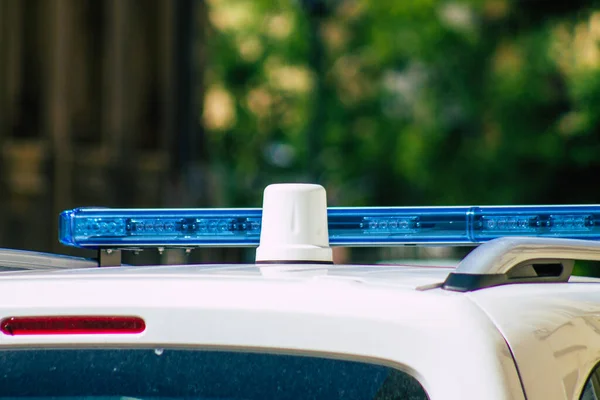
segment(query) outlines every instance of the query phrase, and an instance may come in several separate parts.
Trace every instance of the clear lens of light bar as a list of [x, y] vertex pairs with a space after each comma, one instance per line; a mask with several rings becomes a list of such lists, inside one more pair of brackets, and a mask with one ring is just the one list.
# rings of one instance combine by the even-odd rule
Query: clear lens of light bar
[[330, 208], [328, 212], [329, 234], [331, 244], [357, 246], [405, 244], [419, 244], [436, 243], [441, 244], [470, 243], [467, 226], [467, 219], [468, 207], [429, 207], [415, 208], [393, 207], [391, 208]]
[[107, 247], [155, 247], [234, 246], [257, 246], [260, 239], [261, 209], [110, 209], [80, 208], [61, 213], [59, 227], [59, 240], [66, 245], [78, 247], [100, 248]]
[[[600, 240], [600, 205], [587, 206], [536, 206], [452, 207], [328, 208], [330, 245], [335, 246], [378, 246], [412, 244], [463, 245], [474, 244], [505, 236], [538, 236]], [[76, 209], [63, 212], [60, 217], [60, 241], [66, 245], [86, 248], [236, 246], [259, 246], [262, 209]]]
[[374, 208], [358, 209], [346, 208], [329, 210], [329, 230], [331, 243], [349, 245], [437, 244], [443, 245], [454, 244], [476, 244], [500, 237], [513, 236], [530, 236], [572, 238], [594, 240], [600, 240], [600, 205], [576, 206], [504, 206], [466, 207]]

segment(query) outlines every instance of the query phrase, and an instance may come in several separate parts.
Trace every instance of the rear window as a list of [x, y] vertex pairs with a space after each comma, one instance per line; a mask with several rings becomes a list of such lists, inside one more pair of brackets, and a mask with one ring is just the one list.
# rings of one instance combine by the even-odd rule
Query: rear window
[[249, 400], [282, 399], [375, 399], [379, 400], [404, 399], [416, 400], [427, 399], [427, 395], [416, 379], [401, 371], [383, 366], [359, 362], [337, 360], [313, 357], [235, 352], [170, 349], [37, 349], [0, 351], [0, 399], [26, 398], [30, 400], [43, 400], [56, 399], [73, 400], [198, 399], [245, 399]]

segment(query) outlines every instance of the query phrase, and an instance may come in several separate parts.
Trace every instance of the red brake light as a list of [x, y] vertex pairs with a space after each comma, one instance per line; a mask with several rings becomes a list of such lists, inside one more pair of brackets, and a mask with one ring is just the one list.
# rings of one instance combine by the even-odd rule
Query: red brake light
[[68, 334], [135, 334], [143, 332], [146, 326], [144, 320], [138, 317], [124, 316], [35, 316], [31, 317], [10, 317], [3, 319], [0, 323], [0, 329], [4, 334], [13, 336], [20, 335], [45, 335]]

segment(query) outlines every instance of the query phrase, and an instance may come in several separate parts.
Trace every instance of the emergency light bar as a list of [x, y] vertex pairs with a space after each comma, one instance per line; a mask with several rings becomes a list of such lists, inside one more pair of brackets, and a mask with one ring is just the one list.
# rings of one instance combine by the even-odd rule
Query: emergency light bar
[[[429, 245], [470, 245], [484, 242], [500, 237], [517, 236], [551, 237], [596, 240], [600, 240], [600, 205], [549, 206], [420, 207], [379, 207], [327, 208], [329, 239], [330, 246], [352, 246]], [[79, 208], [60, 213], [59, 240], [65, 245], [84, 248], [88, 248], [199, 247], [243, 246], [254, 247], [259, 245], [262, 219], [262, 209], [127, 209]]]

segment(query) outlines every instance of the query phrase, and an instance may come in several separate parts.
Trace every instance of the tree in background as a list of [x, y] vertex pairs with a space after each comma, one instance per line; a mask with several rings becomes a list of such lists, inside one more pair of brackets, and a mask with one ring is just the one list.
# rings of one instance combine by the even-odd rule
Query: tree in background
[[[359, 0], [322, 1], [210, 0], [209, 7], [210, 32], [207, 37], [209, 49], [203, 121], [208, 131], [212, 160], [226, 205], [259, 205], [262, 188], [271, 182], [316, 180], [328, 188], [331, 204], [347, 205], [490, 204], [597, 202], [599, 190], [592, 182], [600, 167], [600, 48], [600, 10], [593, 1], [579, 1], [561, 5], [545, 1], [474, 0], [466, 1], [417, 0], [386, 2]], [[321, 71], [315, 71], [311, 29], [316, 29], [322, 45]], [[317, 131], [318, 149], [307, 139]], [[306, 4], [320, 6], [307, 13]], [[311, 169], [320, 172], [317, 177], [309, 175]]]

